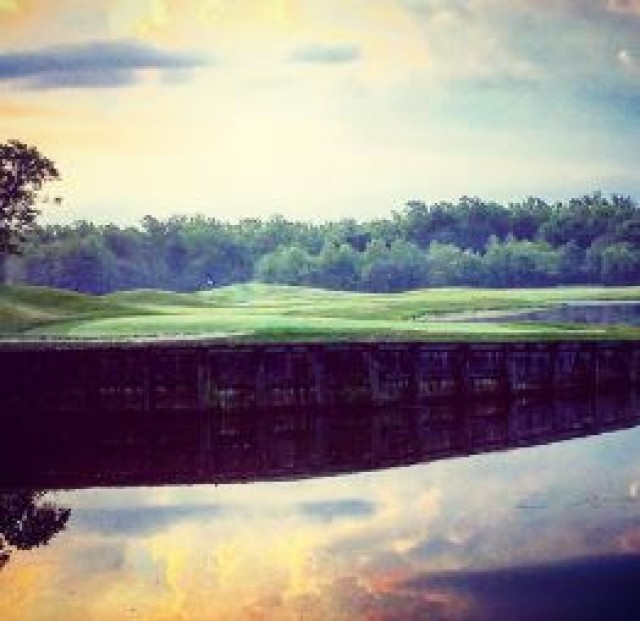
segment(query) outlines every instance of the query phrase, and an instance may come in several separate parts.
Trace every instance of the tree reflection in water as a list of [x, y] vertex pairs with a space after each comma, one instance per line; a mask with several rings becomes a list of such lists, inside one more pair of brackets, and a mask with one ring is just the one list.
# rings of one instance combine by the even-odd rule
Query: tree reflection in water
[[42, 500], [46, 492], [37, 490], [1, 490], [0, 495], [0, 570], [8, 563], [14, 550], [26, 550], [45, 545], [58, 533], [64, 529], [70, 516], [70, 509], [58, 507], [54, 503]]

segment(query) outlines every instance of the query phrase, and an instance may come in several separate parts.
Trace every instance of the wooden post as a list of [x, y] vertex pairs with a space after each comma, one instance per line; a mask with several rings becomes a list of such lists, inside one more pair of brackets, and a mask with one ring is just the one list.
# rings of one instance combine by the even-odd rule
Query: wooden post
[[380, 367], [381, 365], [375, 350], [373, 346], [364, 353], [366, 361], [368, 373], [368, 379], [373, 402], [378, 403], [384, 400], [384, 396], [381, 392], [380, 385]]
[[316, 405], [323, 407], [328, 405], [330, 401], [327, 388], [327, 382], [325, 364], [324, 347], [318, 346], [310, 351], [315, 397], [316, 401]]

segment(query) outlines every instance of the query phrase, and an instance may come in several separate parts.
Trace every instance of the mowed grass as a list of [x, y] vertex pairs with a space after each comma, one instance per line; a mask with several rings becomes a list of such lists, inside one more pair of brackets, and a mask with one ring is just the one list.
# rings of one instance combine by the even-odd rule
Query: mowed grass
[[640, 301], [640, 287], [607, 288], [593, 287], [576, 287], [498, 290], [459, 288], [423, 290], [396, 294], [376, 294], [330, 291], [309, 288], [246, 283], [188, 294], [151, 290], [126, 291], [103, 296], [92, 296], [38, 287], [0, 287], [0, 332], [7, 336], [38, 337], [105, 338], [112, 339], [142, 337], [203, 337], [239, 340], [364, 340], [371, 339], [480, 340], [485, 339], [640, 338], [640, 329], [623, 326], [587, 326], [575, 324], [545, 324], [508, 321], [504, 323], [449, 321], [459, 313], [499, 313], [553, 306], [568, 301]]

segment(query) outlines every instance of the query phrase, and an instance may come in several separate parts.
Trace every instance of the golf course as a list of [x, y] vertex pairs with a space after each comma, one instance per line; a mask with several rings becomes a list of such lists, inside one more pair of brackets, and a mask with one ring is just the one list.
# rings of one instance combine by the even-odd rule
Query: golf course
[[244, 342], [266, 341], [423, 340], [525, 340], [640, 339], [640, 326], [622, 322], [603, 323], [531, 321], [530, 311], [560, 308], [569, 305], [632, 305], [640, 302], [640, 287], [563, 287], [528, 289], [436, 288], [389, 294], [357, 293], [250, 282], [191, 293], [179, 293], [149, 289], [125, 291], [99, 296], [87, 295], [65, 290], [30, 286], [4, 286], [0, 288], [0, 334], [3, 339], [104, 339], [108, 340], [162, 338], [190, 339], [197, 338]]

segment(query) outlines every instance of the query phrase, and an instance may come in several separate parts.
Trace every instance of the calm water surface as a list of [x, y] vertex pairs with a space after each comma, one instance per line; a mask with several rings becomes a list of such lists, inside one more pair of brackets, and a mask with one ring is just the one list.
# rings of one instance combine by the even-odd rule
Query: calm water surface
[[503, 315], [499, 317], [482, 319], [482, 321], [493, 321], [497, 322], [508, 321], [528, 321], [558, 323], [569, 323], [640, 326], [640, 303], [634, 302], [619, 302], [615, 303], [594, 301], [596, 302], [565, 303], [552, 308], [508, 315]]
[[[163, 621], [346, 619], [367, 620], [488, 619], [640, 619], [640, 428], [633, 428], [550, 444], [374, 471], [292, 481], [215, 485], [103, 488], [50, 492], [30, 504], [35, 495], [8, 489], [3, 496], [0, 529], [4, 534], [4, 566], [0, 571], [0, 620], [93, 621], [132, 619]], [[34, 540], [48, 543], [28, 549]], [[7, 545], [9, 538], [24, 545]]]

